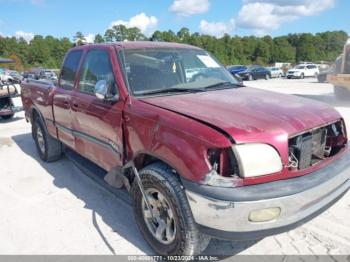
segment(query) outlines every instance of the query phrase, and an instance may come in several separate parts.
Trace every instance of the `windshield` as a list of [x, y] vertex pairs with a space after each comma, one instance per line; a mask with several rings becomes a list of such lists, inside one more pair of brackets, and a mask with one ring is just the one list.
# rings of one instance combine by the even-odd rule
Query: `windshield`
[[[192, 91], [208, 89], [231, 88], [238, 83], [224, 67], [205, 51], [197, 49], [176, 49], [164, 48], [148, 49], [128, 49], [124, 50], [123, 55], [124, 70], [131, 92], [136, 96], [159, 93], [167, 93], [171, 91]], [[226, 85], [220, 85], [221, 83]]]

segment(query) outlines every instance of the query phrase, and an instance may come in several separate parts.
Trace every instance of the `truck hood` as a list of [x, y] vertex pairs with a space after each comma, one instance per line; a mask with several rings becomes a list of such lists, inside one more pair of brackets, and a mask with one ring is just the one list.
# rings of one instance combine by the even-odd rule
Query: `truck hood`
[[288, 136], [329, 123], [341, 118], [337, 111], [323, 103], [296, 96], [288, 95], [252, 88], [245, 87], [239, 88], [210, 91], [201, 93], [191, 93], [176, 95], [147, 98], [142, 99], [143, 102], [175, 112], [198, 120], [223, 131], [234, 139], [236, 143], [253, 142], [266, 142], [267, 140], [276, 139], [281, 135]]

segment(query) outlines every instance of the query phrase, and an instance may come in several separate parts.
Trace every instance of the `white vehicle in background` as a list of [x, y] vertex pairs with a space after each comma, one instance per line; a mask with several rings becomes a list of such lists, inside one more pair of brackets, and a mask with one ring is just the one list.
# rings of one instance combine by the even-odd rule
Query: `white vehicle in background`
[[283, 73], [282, 69], [275, 67], [267, 67], [266, 69], [270, 71], [271, 73], [271, 78], [280, 78], [284, 75], [284, 71]]
[[287, 72], [287, 77], [288, 79], [293, 78], [297, 78], [302, 79], [305, 77], [317, 77], [319, 73], [319, 69], [316, 64], [300, 64], [295, 67], [291, 69]]
[[14, 78], [9, 74], [9, 71], [2, 71], [4, 72], [0, 73], [0, 81], [5, 82], [12, 83], [14, 82]]

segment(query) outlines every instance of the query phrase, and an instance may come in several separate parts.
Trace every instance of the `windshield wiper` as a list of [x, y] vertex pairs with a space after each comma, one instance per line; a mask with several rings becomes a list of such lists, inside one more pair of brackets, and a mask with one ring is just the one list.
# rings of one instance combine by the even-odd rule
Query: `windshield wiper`
[[168, 93], [190, 92], [193, 93], [200, 92], [204, 92], [210, 89], [218, 87], [223, 87], [232, 86], [243, 87], [244, 85], [237, 83], [233, 83], [228, 81], [226, 82], [221, 82], [211, 85], [203, 87], [194, 88], [186, 87], [172, 87], [165, 89], [158, 89], [154, 90], [146, 91], [135, 93], [135, 95], [152, 95]]
[[243, 84], [235, 83], [233, 83], [228, 81], [226, 82], [221, 82], [214, 84], [204, 87], [204, 89], [208, 89], [220, 87], [235, 86], [240, 87], [244, 87], [244, 85]]
[[203, 92], [206, 90], [202, 88], [191, 88], [175, 87], [171, 87], [173, 88], [161, 89], [153, 90], [142, 92], [136, 93], [136, 95], [150, 95], [159, 94], [168, 93], [185, 92]]

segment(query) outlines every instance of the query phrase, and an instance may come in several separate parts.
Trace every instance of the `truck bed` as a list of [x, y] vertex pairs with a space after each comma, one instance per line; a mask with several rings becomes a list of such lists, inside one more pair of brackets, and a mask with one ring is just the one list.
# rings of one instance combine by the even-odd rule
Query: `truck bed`
[[46, 123], [48, 119], [52, 121], [54, 120], [52, 108], [52, 104], [53, 92], [56, 88], [53, 83], [48, 81], [28, 80], [29, 81], [22, 82], [21, 86], [22, 90], [22, 97], [23, 107], [25, 111], [26, 120], [30, 120], [31, 113], [34, 108], [40, 112], [43, 119]]

